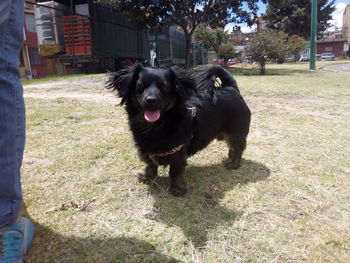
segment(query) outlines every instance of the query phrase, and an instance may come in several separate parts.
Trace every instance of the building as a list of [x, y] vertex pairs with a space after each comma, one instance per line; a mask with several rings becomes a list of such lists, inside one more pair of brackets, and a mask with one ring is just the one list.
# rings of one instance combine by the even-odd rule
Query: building
[[350, 4], [345, 7], [343, 15], [343, 25], [341, 30], [329, 31], [324, 33], [323, 37], [317, 41], [317, 53], [320, 54], [328, 52], [334, 53], [335, 57], [344, 57], [349, 56], [350, 29]]
[[[41, 57], [39, 52], [38, 39], [36, 28], [35, 18], [34, 13], [34, 5], [37, 0], [26, 0], [24, 8], [24, 38], [24, 42], [20, 52], [20, 64], [19, 69], [21, 78], [25, 78], [29, 79], [34, 78], [40, 78], [48, 76], [48, 70], [47, 61]], [[30, 2], [34, 4], [30, 4]]]
[[106, 1], [84, 0], [38, 0], [35, 9], [35, 17], [38, 34], [39, 48], [40, 54], [49, 62], [50, 68], [56, 69], [57, 75], [64, 75], [76, 73], [101, 73], [107, 70], [115, 70], [122, 67], [127, 63], [138, 61], [145, 62], [150, 60], [150, 50], [147, 30], [142, 29], [128, 17], [121, 14], [112, 8], [111, 4]]
[[256, 32], [258, 33], [262, 32], [260, 31], [263, 30], [267, 28], [267, 23], [263, 17], [264, 16], [261, 16], [257, 18], [256, 23]]
[[251, 27], [253, 28], [252, 32], [247, 33], [243, 33], [240, 26], [234, 26], [230, 34], [230, 40], [232, 44], [233, 44], [235, 48], [235, 52], [237, 56], [238, 57], [242, 59], [247, 56], [246, 51], [245, 51], [249, 42], [255, 35], [259, 33], [267, 27], [267, 24], [263, 17], [264, 16], [261, 16], [257, 18], [256, 23]]
[[343, 15], [343, 22], [342, 33], [347, 42], [345, 45], [344, 50], [346, 56], [349, 57], [350, 57], [350, 47], [349, 49], [350, 43], [350, 4], [348, 4], [345, 8]]
[[321, 39], [324, 40], [336, 40], [345, 38], [342, 32], [342, 30], [337, 30], [333, 31], [328, 31], [324, 32], [324, 33]]
[[346, 42], [350, 43], [350, 4], [349, 4], [345, 7], [343, 15], [343, 24], [342, 31], [343, 37], [348, 41]]
[[336, 58], [337, 57], [344, 57], [344, 53], [346, 49], [348, 46], [346, 39], [342, 38], [338, 39], [328, 40], [318, 40], [317, 43], [317, 54], [321, 54], [323, 53], [330, 52], [334, 54]]

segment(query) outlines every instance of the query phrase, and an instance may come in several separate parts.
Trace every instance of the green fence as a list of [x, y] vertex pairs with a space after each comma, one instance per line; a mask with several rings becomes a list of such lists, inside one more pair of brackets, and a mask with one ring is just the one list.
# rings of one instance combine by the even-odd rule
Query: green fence
[[106, 5], [98, 4], [92, 4], [90, 10], [93, 53], [95, 55], [142, 59], [149, 59], [149, 46], [148, 35], [146, 31], [140, 29], [136, 24], [131, 22], [129, 18], [118, 13]]

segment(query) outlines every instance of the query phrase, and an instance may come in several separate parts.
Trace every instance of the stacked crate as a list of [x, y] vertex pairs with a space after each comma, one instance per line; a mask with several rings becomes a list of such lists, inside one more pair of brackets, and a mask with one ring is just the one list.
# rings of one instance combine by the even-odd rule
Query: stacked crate
[[91, 31], [89, 17], [80, 15], [72, 15], [68, 16], [64, 16], [63, 19], [64, 25], [65, 47], [67, 55], [76, 54], [91, 54], [92, 48]]

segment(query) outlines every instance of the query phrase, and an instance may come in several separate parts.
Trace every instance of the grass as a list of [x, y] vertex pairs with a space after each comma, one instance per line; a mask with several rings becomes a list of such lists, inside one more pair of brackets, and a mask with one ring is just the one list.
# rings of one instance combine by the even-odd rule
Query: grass
[[[305, 74], [303, 73], [309, 74], [310, 72], [304, 69], [308, 68], [309, 62], [295, 62], [293, 63], [286, 63], [282, 66], [275, 64], [267, 64], [267, 68], [266, 75], [284, 75], [301, 74]], [[260, 75], [260, 69], [258, 63], [250, 64], [245, 63], [241, 63], [228, 68], [235, 76], [253, 76]], [[322, 69], [329, 65], [343, 64], [348, 62], [345, 60], [338, 60], [336, 61], [316, 61], [316, 65], [318, 69]]]
[[75, 74], [75, 75], [57, 76], [52, 76], [39, 79], [35, 79], [23, 80], [21, 81], [23, 85], [37, 84], [40, 83], [49, 82], [58, 81], [67, 80], [73, 78], [85, 76], [82, 74]]
[[227, 155], [226, 145], [214, 141], [209, 147], [190, 159], [186, 172], [190, 192], [184, 198], [175, 198], [168, 193], [169, 182], [166, 168], [160, 169], [161, 175], [152, 187], [137, 182], [136, 176], [144, 167], [137, 157], [123, 108], [116, 106], [118, 100], [103, 89], [104, 75], [78, 77], [55, 82], [38, 83], [25, 86], [27, 110], [27, 140], [22, 177], [25, 203], [23, 213], [35, 222], [37, 230], [35, 240], [27, 258], [28, 263], [130, 262], [134, 263], [193, 262], [197, 263], [228, 262], [350, 262], [350, 183], [349, 179], [350, 139], [349, 127], [350, 115], [350, 79], [348, 74], [307, 70], [307, 64], [287, 64], [283, 65], [268, 65], [267, 72], [276, 72], [265, 76], [236, 74], [238, 84], [253, 113], [252, 125], [242, 167], [235, 171], [225, 170], [220, 163]]

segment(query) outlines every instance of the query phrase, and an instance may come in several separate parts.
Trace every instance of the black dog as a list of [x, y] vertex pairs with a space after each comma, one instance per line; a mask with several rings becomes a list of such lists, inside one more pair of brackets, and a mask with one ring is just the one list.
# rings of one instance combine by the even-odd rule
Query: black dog
[[172, 70], [144, 68], [140, 64], [136, 66], [113, 73], [106, 87], [116, 92], [121, 98], [121, 104], [125, 104], [129, 119], [129, 123], [140, 157], [147, 165], [145, 173], [139, 176], [140, 180], [144, 182], [150, 181], [157, 176], [157, 169], [159, 165], [170, 165], [171, 193], [176, 196], [184, 195], [187, 191], [184, 176], [184, 172], [187, 157], [206, 147], [213, 139], [226, 140], [229, 150], [228, 154], [229, 160], [225, 165], [228, 169], [237, 169], [240, 165], [242, 154], [246, 146], [246, 138], [248, 134], [251, 114], [237, 87], [236, 82], [228, 72], [221, 67], [215, 66], [209, 68], [200, 74], [195, 79], [187, 72], [176, 72]]

